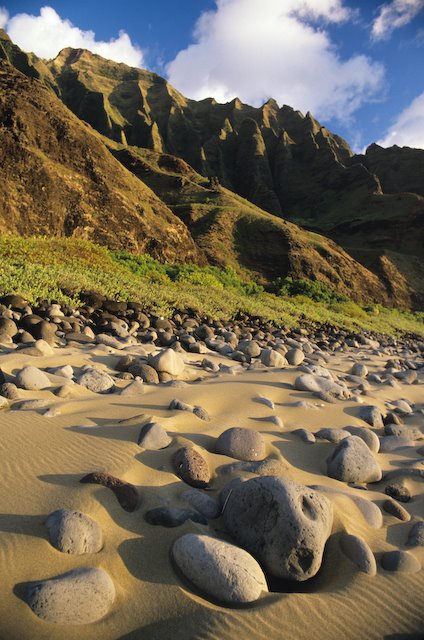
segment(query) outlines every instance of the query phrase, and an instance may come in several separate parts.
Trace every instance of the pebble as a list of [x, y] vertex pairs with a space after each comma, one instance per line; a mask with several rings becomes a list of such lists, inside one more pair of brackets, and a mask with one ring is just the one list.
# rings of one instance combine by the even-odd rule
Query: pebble
[[261, 396], [258, 396], [253, 399], [253, 400], [257, 402], [265, 405], [274, 410], [275, 406], [273, 401], [265, 397]]
[[424, 546], [424, 521], [419, 521], [415, 522], [409, 532], [408, 537], [406, 544], [409, 546]]
[[95, 472], [86, 475], [79, 481], [82, 483], [89, 483], [101, 485], [112, 490], [121, 506], [125, 511], [132, 512], [138, 508], [140, 501], [140, 496], [135, 486], [111, 475], [103, 472]]
[[408, 503], [411, 499], [411, 495], [409, 489], [404, 485], [400, 483], [390, 483], [385, 488], [385, 493], [396, 500], [400, 502]]
[[138, 439], [138, 445], [142, 448], [148, 450], [160, 450], [169, 446], [172, 441], [165, 430], [162, 425], [156, 422], [151, 422], [144, 425], [141, 429]]
[[187, 533], [174, 543], [172, 550], [173, 559], [180, 570], [187, 579], [208, 596], [221, 602], [234, 604], [241, 603], [250, 603], [258, 600], [262, 593], [268, 591], [266, 580], [261, 568], [255, 559], [246, 551], [230, 543], [209, 536]]
[[371, 405], [367, 405], [360, 408], [359, 417], [371, 426], [375, 428], [382, 429], [384, 427], [382, 414], [379, 408]]
[[369, 448], [362, 439], [356, 436], [350, 436], [341, 441], [327, 460], [327, 474], [328, 476], [344, 482], [360, 483], [367, 482], [378, 482], [382, 477], [382, 471]]
[[211, 479], [211, 474], [208, 463], [206, 461], [199, 452], [192, 448], [186, 447], [182, 447], [174, 454], [173, 462], [177, 475], [186, 483], [196, 488], [202, 488], [207, 487]]
[[246, 461], [262, 459], [266, 454], [265, 442], [262, 435], [254, 429], [238, 428], [236, 427], [228, 429], [221, 434], [218, 438], [215, 445], [215, 452], [222, 455], [226, 455], [237, 459]]
[[408, 522], [411, 518], [409, 512], [400, 504], [394, 499], [391, 498], [384, 501], [383, 506], [383, 510], [387, 513], [404, 522]]
[[409, 440], [420, 440], [424, 438], [424, 435], [419, 428], [400, 424], [389, 424], [384, 426], [384, 431], [385, 435], [391, 436], [395, 436], [408, 439]]
[[105, 616], [110, 610], [115, 599], [115, 589], [112, 579], [103, 569], [99, 568], [82, 567], [48, 580], [29, 583], [24, 599], [36, 615], [48, 622], [63, 625], [83, 625], [95, 622]]
[[41, 390], [50, 387], [51, 383], [48, 377], [44, 372], [30, 364], [22, 369], [18, 372], [16, 377], [17, 383], [20, 387], [26, 390]]
[[169, 528], [172, 528], [180, 526], [188, 520], [202, 524], [207, 525], [207, 519], [202, 515], [199, 512], [185, 509], [178, 509], [170, 507], [157, 507], [146, 512], [144, 517], [147, 523], [156, 526], [161, 526]]
[[301, 349], [297, 348], [293, 348], [288, 351], [287, 352], [285, 356], [286, 360], [288, 361], [289, 365], [297, 366], [301, 364], [305, 358], [305, 354], [304, 353]]
[[323, 439], [335, 444], [337, 444], [342, 440], [351, 435], [349, 432], [343, 429], [335, 428], [321, 428], [319, 431], [315, 432], [315, 437], [319, 439]]
[[96, 553], [102, 549], [103, 542], [101, 529], [97, 522], [84, 513], [76, 510], [61, 509], [50, 514], [46, 521], [46, 526], [49, 531], [50, 540], [53, 546], [63, 553], [76, 554]]
[[273, 367], [282, 368], [288, 365], [288, 361], [282, 354], [275, 350], [268, 348], [262, 350], [260, 359], [263, 365], [269, 367]]
[[220, 505], [210, 496], [198, 489], [189, 489], [180, 495], [180, 499], [188, 503], [204, 516], [208, 519], [216, 519], [221, 513]]
[[95, 393], [110, 393], [114, 386], [114, 381], [106, 372], [89, 366], [77, 379], [79, 385]]
[[371, 576], [376, 576], [377, 570], [376, 559], [367, 542], [359, 536], [342, 533], [340, 540], [340, 545], [343, 552], [361, 571]]
[[128, 372], [136, 377], [140, 377], [146, 384], [159, 384], [159, 377], [157, 371], [151, 366], [145, 363], [138, 362], [129, 365]]
[[387, 571], [395, 571], [409, 573], [414, 573], [420, 571], [421, 567], [420, 563], [410, 552], [401, 550], [395, 550], [393, 551], [383, 553], [381, 559], [381, 566]]
[[314, 444], [316, 441], [315, 435], [312, 433], [306, 430], [306, 429], [301, 428], [293, 431], [292, 432], [293, 434], [298, 436], [304, 442], [308, 444]]

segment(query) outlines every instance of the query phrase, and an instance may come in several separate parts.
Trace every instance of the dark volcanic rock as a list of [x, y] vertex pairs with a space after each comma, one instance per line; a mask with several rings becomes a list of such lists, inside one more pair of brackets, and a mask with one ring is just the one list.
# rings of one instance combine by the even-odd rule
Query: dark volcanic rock
[[135, 511], [139, 506], [141, 498], [138, 491], [135, 486], [111, 475], [103, 472], [94, 472], [83, 477], [80, 481], [82, 483], [87, 483], [98, 484], [111, 489], [115, 495], [119, 503], [124, 510], [130, 512]]
[[205, 459], [194, 449], [186, 447], [181, 447], [175, 454], [173, 460], [177, 475], [185, 482], [190, 485], [197, 488], [201, 488], [205, 487], [209, 484], [211, 477], [209, 466]]

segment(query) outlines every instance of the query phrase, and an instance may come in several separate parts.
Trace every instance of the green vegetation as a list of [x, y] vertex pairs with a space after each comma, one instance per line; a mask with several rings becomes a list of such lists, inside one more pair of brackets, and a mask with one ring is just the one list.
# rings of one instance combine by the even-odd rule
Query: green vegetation
[[279, 295], [268, 293], [254, 283], [243, 282], [231, 269], [172, 264], [161, 264], [149, 256], [135, 256], [123, 251], [113, 252], [87, 241], [63, 238], [0, 236], [0, 294], [18, 292], [32, 303], [41, 298], [78, 306], [80, 291], [96, 291], [112, 298], [140, 301], [146, 310], [169, 316], [176, 309], [195, 308], [201, 313], [217, 319], [228, 320], [236, 318], [239, 313], [257, 316], [278, 326], [285, 325], [294, 326], [300, 324], [329, 323], [350, 329], [364, 328], [387, 333], [411, 332], [424, 336], [424, 313], [413, 313], [387, 309], [374, 305], [364, 308], [346, 299], [316, 282], [296, 281], [286, 278], [276, 283]]

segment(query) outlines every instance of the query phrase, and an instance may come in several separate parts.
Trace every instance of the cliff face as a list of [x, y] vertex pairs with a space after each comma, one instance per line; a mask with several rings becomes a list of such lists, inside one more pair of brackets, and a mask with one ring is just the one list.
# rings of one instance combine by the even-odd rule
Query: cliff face
[[[364, 156], [353, 156], [347, 142], [320, 125], [309, 113], [305, 116], [272, 100], [257, 109], [235, 100], [221, 105], [210, 99], [197, 102], [187, 99], [156, 74], [108, 61], [85, 50], [64, 49], [54, 61], [44, 62], [32, 54], [24, 54], [0, 31], [0, 161], [4, 170], [0, 189], [0, 230], [23, 234], [40, 233], [86, 237], [110, 247], [149, 253], [160, 260], [218, 264], [230, 267], [265, 284], [277, 276], [318, 279], [357, 300], [405, 306], [420, 306], [424, 300], [422, 265], [424, 198], [420, 195], [422, 150], [369, 148]], [[413, 187], [416, 193], [397, 193]], [[292, 223], [299, 220], [309, 231]]]
[[2, 179], [0, 183], [0, 231], [23, 234], [46, 234], [85, 237], [110, 247], [146, 251], [159, 258], [171, 260], [181, 257], [196, 262], [203, 258], [186, 227], [149, 188], [122, 167], [108, 151], [92, 129], [79, 120], [64, 106], [56, 95], [32, 77], [26, 77], [5, 61], [0, 61], [0, 163], [2, 167]]

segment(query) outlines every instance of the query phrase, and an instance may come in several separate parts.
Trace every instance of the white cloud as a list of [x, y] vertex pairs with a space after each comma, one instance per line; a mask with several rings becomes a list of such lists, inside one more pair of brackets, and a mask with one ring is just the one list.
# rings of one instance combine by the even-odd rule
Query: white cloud
[[380, 11], [372, 26], [372, 37], [376, 40], [383, 40], [389, 38], [393, 31], [406, 25], [414, 19], [424, 7], [424, 0], [392, 0], [392, 2], [384, 4], [380, 7]]
[[3, 29], [4, 29], [7, 24], [8, 20], [9, 20], [9, 16], [8, 12], [4, 7], [0, 7], [0, 28]]
[[395, 144], [399, 146], [407, 146], [415, 148], [420, 148], [424, 149], [424, 91], [413, 100], [411, 104], [401, 112], [383, 139], [377, 142], [380, 146], [387, 147], [391, 146]]
[[69, 20], [61, 18], [53, 8], [46, 6], [40, 9], [40, 16], [35, 16], [24, 13], [18, 14], [9, 19], [7, 23], [7, 31], [12, 40], [25, 51], [30, 51], [42, 58], [54, 58], [60, 50], [66, 47], [81, 48], [87, 49], [104, 57], [118, 62], [122, 62], [132, 66], [140, 67], [143, 63], [143, 52], [139, 47], [133, 44], [126, 31], [120, 31], [118, 37], [106, 42], [97, 40], [94, 31], [84, 31], [73, 25]]
[[229, 101], [237, 95], [246, 102], [257, 106], [272, 96], [281, 104], [288, 104], [303, 111], [309, 111], [323, 119], [335, 118], [345, 122], [359, 106], [367, 101], [381, 96], [384, 76], [384, 67], [363, 55], [356, 55], [346, 60], [342, 60], [324, 27], [326, 23], [340, 23], [353, 16], [343, 5], [343, 0], [242, 0], [216, 0], [217, 9], [202, 14], [197, 23], [194, 34], [196, 42], [180, 52], [167, 68], [169, 80], [181, 91], [192, 98], [199, 99], [212, 96], [221, 101]]

